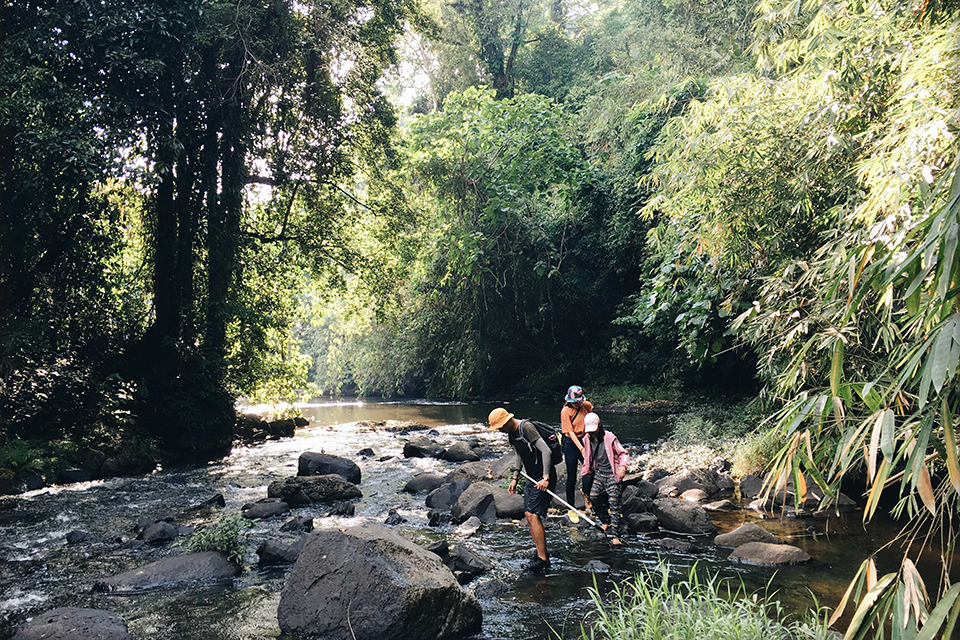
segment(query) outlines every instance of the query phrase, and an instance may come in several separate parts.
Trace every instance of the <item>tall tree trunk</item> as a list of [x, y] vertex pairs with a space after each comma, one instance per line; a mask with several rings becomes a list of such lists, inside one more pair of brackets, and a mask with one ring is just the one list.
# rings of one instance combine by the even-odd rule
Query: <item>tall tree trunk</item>
[[175, 183], [174, 168], [178, 158], [174, 137], [174, 120], [175, 88], [172, 71], [168, 70], [164, 77], [166, 100], [157, 133], [156, 146], [156, 164], [161, 175], [154, 202], [155, 222], [154, 257], [154, 309], [155, 313], [154, 336], [158, 341], [176, 343], [180, 340], [181, 316], [181, 300], [177, 279], [178, 217], [175, 196]]
[[239, 242], [240, 226], [243, 202], [243, 190], [247, 179], [246, 156], [246, 88], [242, 72], [243, 62], [243, 48], [235, 44], [225, 75], [225, 93], [223, 109], [223, 133], [220, 148], [222, 178], [221, 185], [220, 206], [211, 211], [208, 256], [208, 307], [205, 346], [208, 354], [216, 362], [221, 362], [226, 354], [226, 328], [230, 317], [229, 308], [229, 292], [231, 283], [236, 271], [236, 256]]

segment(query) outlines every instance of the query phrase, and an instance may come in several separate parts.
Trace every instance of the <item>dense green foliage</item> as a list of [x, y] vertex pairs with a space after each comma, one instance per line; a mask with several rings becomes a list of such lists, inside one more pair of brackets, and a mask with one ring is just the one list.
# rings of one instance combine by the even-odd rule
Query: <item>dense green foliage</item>
[[[0, 69], [0, 429], [5, 436], [80, 439], [100, 430], [105, 440], [129, 438], [134, 433], [160, 438], [167, 448], [204, 451], [230, 446], [236, 393], [301, 386], [307, 366], [291, 333], [297, 307], [296, 292], [310, 276], [322, 286], [369, 266], [346, 233], [362, 215], [402, 220], [396, 193], [383, 179], [394, 157], [389, 143], [396, 116], [375, 83], [394, 58], [394, 42], [413, 10], [409, 3], [372, 0], [331, 5], [286, 2], [226, 3], [209, 0], [146, 3], [119, 0], [92, 5], [84, 2], [14, 2], [3, 11]], [[366, 197], [364, 189], [385, 184]]]
[[246, 530], [253, 525], [252, 521], [244, 518], [238, 513], [233, 513], [222, 517], [215, 525], [201, 529], [193, 534], [186, 543], [186, 547], [190, 552], [215, 551], [222, 553], [232, 562], [242, 565], [244, 553], [246, 549]]

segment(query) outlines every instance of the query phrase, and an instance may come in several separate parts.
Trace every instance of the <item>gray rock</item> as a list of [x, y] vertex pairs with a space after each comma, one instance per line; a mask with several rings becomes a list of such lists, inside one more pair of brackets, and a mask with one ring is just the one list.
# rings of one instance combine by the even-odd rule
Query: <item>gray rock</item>
[[524, 518], [524, 512], [523, 499], [522, 495], [508, 493], [507, 490], [499, 486], [493, 485], [492, 487], [496, 508], [496, 514], [498, 518], [519, 519]]
[[358, 451], [356, 455], [363, 458], [367, 458], [374, 457], [375, 453], [372, 448], [367, 447]]
[[446, 481], [446, 476], [432, 473], [419, 473], [409, 480], [403, 488], [403, 492], [414, 494], [429, 493], [443, 485]]
[[289, 512], [290, 509], [288, 503], [277, 500], [271, 500], [244, 506], [241, 510], [242, 517], [249, 519], [264, 519], [277, 516]]
[[741, 497], [745, 500], [751, 500], [758, 496], [763, 484], [762, 479], [754, 475], [747, 475], [740, 479], [739, 486]]
[[178, 536], [183, 537], [192, 535], [196, 531], [196, 527], [186, 526], [178, 526], [177, 529]]
[[699, 489], [689, 489], [681, 494], [681, 499], [699, 503], [707, 499], [707, 494], [703, 490]]
[[455, 522], [463, 522], [474, 515], [485, 523], [493, 523], [496, 519], [497, 513], [494, 493], [491, 486], [482, 482], [478, 482], [471, 485], [460, 495], [457, 501], [450, 510]]
[[674, 539], [672, 538], [665, 538], [653, 541], [652, 542], [653, 545], [660, 548], [679, 553], [692, 553], [696, 548], [694, 544], [688, 541]]
[[726, 499], [715, 502], [702, 505], [708, 511], [734, 511], [740, 509], [734, 503], [729, 500]]
[[735, 483], [732, 478], [727, 475], [723, 474], [718, 474], [715, 479], [715, 483], [717, 487], [720, 492], [727, 492], [731, 491], [736, 487]]
[[222, 553], [212, 551], [193, 553], [167, 557], [134, 570], [95, 582], [93, 589], [96, 592], [106, 592], [127, 593], [162, 588], [176, 587], [191, 583], [227, 582], [240, 574], [241, 568], [229, 560]]
[[651, 532], [655, 532], [659, 530], [659, 523], [656, 516], [651, 513], [633, 513], [625, 516], [625, 520], [629, 531], [632, 533]]
[[331, 474], [339, 475], [348, 482], [357, 485], [361, 483], [361, 472], [359, 467], [352, 461], [348, 459], [323, 453], [309, 452], [303, 452], [298, 459], [298, 476], [321, 476]]
[[161, 521], [150, 525], [139, 534], [138, 538], [149, 544], [159, 544], [177, 539], [179, 535], [178, 528], [166, 521]]
[[658, 497], [660, 488], [655, 483], [639, 480], [636, 484], [638, 495], [648, 500], [652, 500]]
[[443, 450], [436, 442], [424, 436], [415, 436], [404, 444], [403, 452], [404, 458], [437, 458], [442, 454]]
[[728, 533], [716, 536], [714, 543], [719, 546], [733, 547], [737, 547], [750, 542], [762, 542], [772, 544], [784, 544], [783, 540], [767, 531], [754, 523], [745, 523], [735, 530]]
[[456, 528], [456, 534], [466, 537], [470, 536], [477, 532], [481, 527], [483, 523], [477, 516], [472, 516], [462, 523]]
[[42, 475], [38, 470], [30, 468], [26, 468], [16, 471], [16, 478], [23, 486], [26, 491], [31, 491], [38, 490], [45, 487], [46, 485]]
[[408, 521], [394, 509], [389, 511], [388, 516], [383, 524], [390, 526], [394, 526], [402, 524]]
[[429, 508], [450, 511], [459, 498], [462, 493], [471, 485], [471, 481], [464, 479], [459, 479], [447, 483], [430, 492], [425, 501], [426, 506]]
[[259, 558], [258, 563], [259, 566], [286, 564], [291, 564], [295, 562], [309, 536], [304, 535], [300, 539], [290, 545], [277, 540], [269, 540], [265, 541], [258, 547], [257, 552]]
[[303, 532], [304, 533], [312, 531], [314, 527], [313, 518], [302, 516], [296, 516], [285, 523], [280, 529], [281, 532], [299, 533]]
[[484, 599], [493, 599], [511, 591], [512, 587], [508, 584], [499, 580], [494, 579], [485, 582], [479, 585], [474, 589], [474, 593], [477, 598]]
[[744, 564], [763, 566], [772, 566], [802, 563], [811, 560], [810, 556], [799, 548], [785, 544], [772, 544], [761, 542], [749, 542], [736, 548], [728, 558]]
[[449, 447], [441, 453], [440, 458], [450, 462], [478, 462], [480, 458], [466, 443], [458, 442]]
[[218, 508], [223, 508], [226, 506], [225, 499], [222, 493], [217, 493], [211, 498], [200, 504], [207, 506]]
[[655, 483], [659, 488], [659, 495], [672, 497], [680, 495], [691, 489], [699, 489], [709, 496], [718, 491], [714, 480], [717, 474], [710, 470], [697, 469], [699, 470], [686, 470], [660, 479]]
[[330, 516], [353, 517], [355, 514], [355, 505], [346, 501], [339, 501], [334, 503], [330, 511], [325, 515]]
[[433, 527], [440, 526], [446, 524], [452, 524], [453, 521], [452, 516], [448, 511], [437, 509], [430, 509], [428, 512], [428, 526]]
[[98, 541], [97, 538], [88, 532], [80, 530], [73, 530], [66, 534], [66, 543], [69, 545], [76, 545], [81, 544], [94, 543]]
[[445, 558], [449, 552], [449, 547], [446, 540], [440, 540], [429, 544], [424, 545], [424, 549], [439, 556], [441, 558]]
[[286, 437], [293, 437], [295, 432], [296, 424], [295, 419], [284, 419], [271, 422], [268, 423], [269, 434], [275, 438]]
[[359, 639], [396, 640], [450, 640], [475, 634], [481, 630], [482, 614], [478, 601], [457, 583], [452, 573], [437, 557], [389, 529], [378, 525], [365, 525], [344, 530], [326, 530], [313, 532], [284, 584], [278, 609], [278, 622], [282, 632], [300, 640], [346, 640]]
[[493, 563], [487, 558], [479, 554], [468, 549], [461, 544], [453, 548], [443, 562], [455, 573], [463, 575], [469, 580], [493, 568]]
[[34, 616], [32, 620], [15, 628], [12, 636], [13, 640], [134, 640], [133, 636], [129, 634], [126, 625], [122, 619], [114, 613], [96, 609], [67, 607], [50, 610]]
[[705, 510], [699, 505], [681, 499], [669, 498], [659, 498], [653, 502], [653, 511], [660, 523], [664, 528], [674, 532], [700, 534], [711, 534], [716, 531], [716, 527], [709, 519]]
[[298, 476], [272, 482], [268, 487], [268, 497], [273, 498], [278, 498], [291, 505], [305, 505], [342, 500], [348, 500], [362, 497], [362, 492], [356, 485], [351, 483], [338, 474], [328, 474], [324, 475]]
[[592, 573], [609, 573], [611, 566], [599, 560], [594, 559], [587, 562], [584, 568]]

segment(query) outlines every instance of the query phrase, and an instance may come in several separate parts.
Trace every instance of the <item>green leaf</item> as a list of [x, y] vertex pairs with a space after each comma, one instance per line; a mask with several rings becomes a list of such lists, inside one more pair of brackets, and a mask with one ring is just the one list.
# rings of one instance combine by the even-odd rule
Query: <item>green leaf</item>
[[[932, 640], [940, 629], [957, 600], [960, 593], [960, 582], [950, 587], [943, 595], [923, 625], [915, 640]], [[956, 610], [950, 618], [956, 619]]]

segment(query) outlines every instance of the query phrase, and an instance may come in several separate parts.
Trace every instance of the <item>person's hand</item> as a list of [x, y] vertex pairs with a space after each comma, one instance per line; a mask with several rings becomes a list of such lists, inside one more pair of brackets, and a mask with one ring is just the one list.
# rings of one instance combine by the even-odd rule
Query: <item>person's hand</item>
[[546, 491], [548, 487], [549, 483], [549, 479], [545, 479], [539, 480], [541, 481], [536, 482], [534, 486], [541, 491]]
[[516, 488], [518, 482], [517, 478], [513, 478], [510, 483], [508, 487], [508, 493], [512, 494], [516, 494], [517, 493]]
[[622, 482], [624, 478], [626, 473], [625, 469], [620, 469], [618, 473], [618, 477], [617, 482]]

